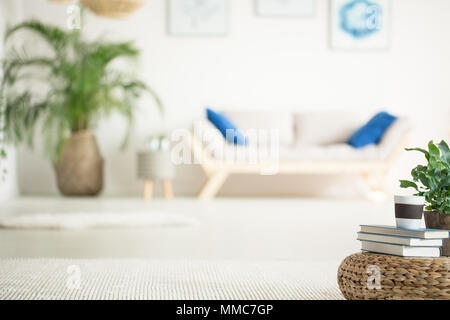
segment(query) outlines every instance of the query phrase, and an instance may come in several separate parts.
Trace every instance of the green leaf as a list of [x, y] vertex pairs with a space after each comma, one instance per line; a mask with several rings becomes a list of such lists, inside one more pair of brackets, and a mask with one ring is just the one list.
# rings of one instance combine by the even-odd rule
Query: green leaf
[[0, 151], [0, 158], [6, 159], [7, 155], [6, 150], [2, 149]]
[[430, 158], [430, 153], [424, 149], [420, 148], [407, 148], [404, 150], [409, 151], [418, 151], [424, 153], [425, 156], [427, 160]]
[[446, 160], [444, 161], [450, 162], [450, 149], [446, 142], [443, 139], [438, 145], [439, 148], [442, 154], [442, 157]]
[[403, 188], [411, 188], [409, 187], [416, 189], [418, 192], [418, 188], [417, 184], [411, 181], [405, 180], [400, 180], [400, 187]]
[[440, 155], [440, 151], [438, 147], [432, 142], [434, 141], [430, 141], [428, 145], [429, 153], [432, 155], [439, 157]]

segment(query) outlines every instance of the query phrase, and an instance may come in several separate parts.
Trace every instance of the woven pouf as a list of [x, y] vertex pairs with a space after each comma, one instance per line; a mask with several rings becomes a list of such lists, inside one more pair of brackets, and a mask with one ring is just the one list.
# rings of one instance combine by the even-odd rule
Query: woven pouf
[[354, 300], [389, 299], [399, 299], [403, 300], [420, 299], [441, 299], [450, 300], [450, 258], [443, 257], [439, 258], [408, 258], [386, 255], [370, 253], [357, 253], [351, 255], [344, 259], [339, 268], [338, 273], [338, 283], [341, 291], [345, 298]]

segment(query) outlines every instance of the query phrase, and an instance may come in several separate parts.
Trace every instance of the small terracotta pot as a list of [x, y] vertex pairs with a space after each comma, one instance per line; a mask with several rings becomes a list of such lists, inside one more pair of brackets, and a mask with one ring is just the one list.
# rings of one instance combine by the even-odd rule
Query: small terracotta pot
[[[425, 211], [424, 214], [426, 227], [432, 229], [437, 229], [450, 230], [450, 214], [441, 213], [433, 211]], [[450, 239], [444, 239], [444, 245], [442, 249], [442, 255], [445, 256], [450, 256]]]

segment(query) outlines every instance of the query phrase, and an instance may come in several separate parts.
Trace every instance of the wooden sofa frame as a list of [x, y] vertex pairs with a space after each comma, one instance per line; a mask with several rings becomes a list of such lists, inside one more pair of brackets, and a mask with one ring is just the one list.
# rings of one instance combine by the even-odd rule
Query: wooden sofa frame
[[[405, 148], [408, 137], [408, 132], [402, 136], [399, 144], [393, 150], [386, 160], [377, 160], [371, 161], [367, 160], [353, 161], [279, 161], [277, 174], [361, 174], [364, 179], [372, 191], [381, 191], [386, 192], [383, 183], [384, 178], [393, 166], [401, 153]], [[200, 164], [207, 177], [206, 182], [198, 194], [199, 199], [207, 200], [215, 197], [230, 174], [259, 174], [267, 164], [230, 163], [215, 159], [207, 153], [201, 141], [192, 133], [188, 136], [188, 140], [194, 159], [201, 159]]]

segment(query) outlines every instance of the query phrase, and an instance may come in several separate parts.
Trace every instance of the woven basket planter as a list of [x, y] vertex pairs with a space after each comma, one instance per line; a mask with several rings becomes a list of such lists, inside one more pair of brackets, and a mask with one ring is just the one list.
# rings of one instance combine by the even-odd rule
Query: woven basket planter
[[94, 196], [100, 193], [103, 187], [103, 168], [104, 162], [99, 149], [95, 135], [89, 131], [80, 131], [73, 134], [67, 142], [62, 153], [60, 160], [54, 166], [57, 179], [58, 190], [65, 196]]
[[145, 4], [147, 0], [81, 0], [81, 3], [95, 13], [96, 15], [111, 18], [122, 18], [126, 17], [132, 13]]
[[[341, 264], [338, 271], [338, 281], [340, 289], [346, 299], [357, 300], [389, 300], [393, 299], [398, 300], [433, 299], [450, 300], [450, 258], [409, 258], [369, 253], [357, 253], [347, 257]], [[370, 289], [368, 285], [368, 280], [371, 274], [368, 270], [368, 266], [377, 266], [380, 271], [380, 288], [376, 289], [374, 288]]]

